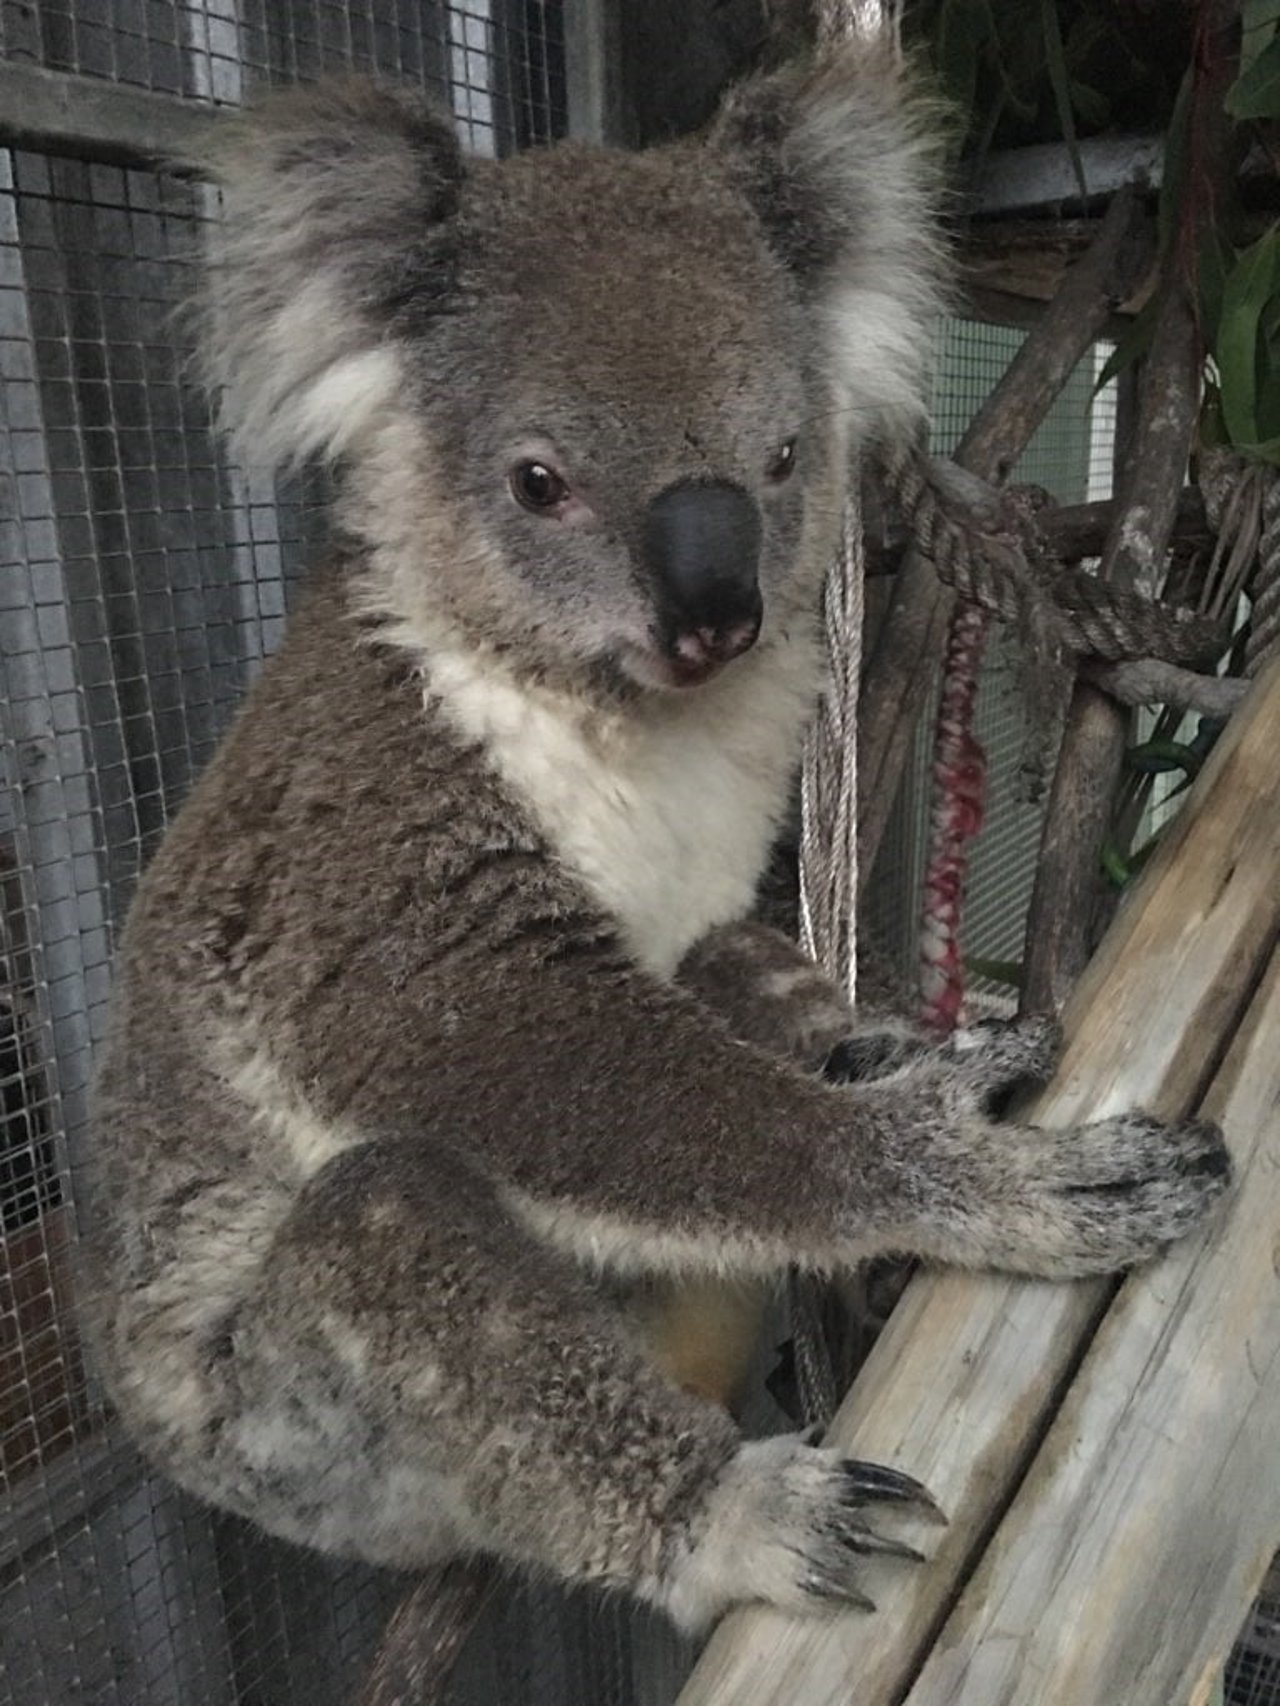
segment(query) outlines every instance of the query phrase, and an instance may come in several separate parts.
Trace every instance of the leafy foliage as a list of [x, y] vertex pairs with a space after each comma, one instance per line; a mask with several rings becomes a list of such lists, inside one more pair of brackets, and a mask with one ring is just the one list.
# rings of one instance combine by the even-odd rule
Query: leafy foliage
[[1190, 39], [1185, 11], [1162, 0], [925, 0], [908, 10], [908, 24], [930, 53], [943, 88], [969, 121], [962, 151], [973, 158], [993, 147], [1062, 140], [1066, 143], [1083, 189], [1083, 176], [1077, 138], [1096, 134], [1117, 122], [1134, 129], [1164, 129], [1187, 59]]
[[[1110, 125], [1165, 133], [1165, 165], [1157, 215], [1161, 253], [1176, 245], [1187, 256], [1186, 273], [1195, 279], [1205, 360], [1202, 442], [1228, 444], [1254, 460], [1280, 466], [1280, 225], [1246, 238], [1233, 225], [1231, 209], [1214, 209], [1214, 220], [1198, 223], [1187, 211], [1195, 199], [1189, 166], [1194, 154], [1192, 6], [1169, 6], [1165, 0], [928, 0], [915, 10], [915, 27], [931, 50], [940, 79], [967, 119], [963, 152], [978, 158], [990, 148], [1053, 138], [1068, 149], [1082, 193], [1088, 192], [1078, 140]], [[1280, 123], [1280, 0], [1241, 0], [1242, 48], [1239, 74], [1225, 99], [1227, 113], [1241, 127], [1264, 134]], [[1099, 387], [1143, 356], [1150, 344], [1159, 305], [1153, 298], [1134, 319], [1099, 376]]]

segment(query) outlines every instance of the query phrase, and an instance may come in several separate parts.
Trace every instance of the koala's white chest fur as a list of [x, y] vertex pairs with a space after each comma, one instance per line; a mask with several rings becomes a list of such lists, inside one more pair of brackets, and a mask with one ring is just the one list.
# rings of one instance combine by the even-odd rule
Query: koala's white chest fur
[[656, 975], [669, 977], [688, 948], [712, 926], [740, 916], [749, 908], [771, 842], [780, 822], [814, 683], [810, 648], [802, 641], [779, 645], [693, 693], [654, 699], [606, 723], [579, 702], [519, 687], [497, 667], [465, 654], [435, 652], [426, 665], [428, 689], [461, 734], [484, 745], [497, 772], [529, 810], [558, 855], [618, 923], [631, 954]]

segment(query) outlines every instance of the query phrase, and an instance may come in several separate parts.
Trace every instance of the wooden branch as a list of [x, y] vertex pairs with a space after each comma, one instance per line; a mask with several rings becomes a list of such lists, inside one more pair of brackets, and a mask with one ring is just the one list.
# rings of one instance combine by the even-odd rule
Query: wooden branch
[[[1113, 498], [1076, 505], [1048, 505], [1037, 511], [1036, 520], [1051, 557], [1064, 564], [1072, 566], [1087, 558], [1100, 557], [1118, 514], [1118, 501]], [[1199, 489], [1187, 486], [1179, 498], [1169, 547], [1175, 558], [1190, 557], [1193, 553], [1211, 550], [1215, 536], [1210, 532]], [[895, 517], [886, 521], [864, 544], [866, 576], [879, 577], [896, 573], [910, 544], [905, 526]]]
[[[1089, 682], [1080, 682], [1073, 693], [1046, 812], [1027, 927], [1021, 1012], [1059, 1011], [1089, 957], [1101, 890], [1099, 860], [1120, 781], [1130, 718], [1117, 704]], [[1196, 307], [1187, 281], [1183, 242], [1171, 242], [1162, 267], [1161, 296], [1151, 348], [1141, 376], [1133, 456], [1122, 487], [1122, 507], [1102, 557], [1101, 577], [1155, 596], [1162, 584], [1165, 560], [1199, 414], [1201, 352]], [[1230, 126], [1222, 103], [1239, 58], [1239, 14], [1235, 0], [1207, 0], [1201, 14], [1211, 49], [1198, 68], [1193, 90], [1193, 112], [1198, 124], [1197, 192], [1200, 221], [1211, 219], [1214, 187], [1228, 172]], [[1189, 230], [1193, 240], [1200, 228], [1192, 214]]]
[[[991, 1276], [931, 1273], [914, 1278], [828, 1432], [829, 1442], [848, 1454], [896, 1465], [922, 1479], [951, 1518], [946, 1531], [904, 1525], [906, 1536], [934, 1554], [923, 1567], [874, 1570], [867, 1579], [881, 1612], [805, 1619], [757, 1609], [735, 1612], [716, 1632], [681, 1699], [681, 1706], [809, 1706], [886, 1706], [903, 1700], [943, 1621], [1020, 1483], [1080, 1354], [1115, 1292], [1111, 1281], [1054, 1286]], [[1269, 958], [1280, 927], [1280, 803], [1272, 786], [1280, 733], [1280, 665], [1254, 685], [1110, 931], [1067, 1012], [1068, 1045], [1055, 1080], [1034, 1109], [1038, 1123], [1060, 1126], [1142, 1105], [1169, 1117], [1187, 1113], [1199, 1100]], [[1231, 1447], [1225, 1434], [1202, 1439], [1205, 1485], [1215, 1486], [1214, 1461]], [[1130, 1567], [1155, 1572], [1174, 1561], [1142, 1555]], [[1154, 1296], [1163, 1295], [1163, 1264], [1149, 1271]], [[1095, 1624], [1080, 1630], [1081, 1642], [1096, 1638]], [[1127, 1702], [1124, 1692], [1093, 1698]], [[971, 1706], [990, 1706], [977, 1692]]]
[[1212, 718], [1226, 718], [1235, 711], [1246, 695], [1248, 684], [1243, 678], [1203, 675], [1156, 658], [1146, 658], [1111, 664], [1092, 661], [1083, 662], [1081, 674], [1113, 699], [1130, 706], [1168, 705]]
[[[959, 465], [990, 481], [1001, 483], [1095, 336], [1115, 300], [1149, 264], [1147, 235], [1135, 201], [1122, 193], [1112, 205], [1088, 254], [1072, 271], [1059, 294], [971, 424], [954, 456]], [[912, 551], [903, 562], [863, 683], [859, 709], [859, 878], [865, 885], [889, 819], [918, 717], [929, 694], [932, 666], [939, 656], [952, 602], [951, 594], [939, 584], [931, 564]]]
[[[1052, 556], [1063, 563], [1074, 563], [1086, 558], [1101, 557], [1117, 518], [1120, 503], [1114, 498], [1070, 506], [1049, 506], [1038, 513], [1037, 520]], [[1178, 494], [1169, 547], [1177, 552], [1211, 548], [1214, 537], [1209, 528], [1198, 487], [1186, 486]]]
[[1273, 1153], [1274, 1113], [1280, 1101], [1280, 955], [1273, 955], [1264, 983], [1204, 1106], [1221, 1123], [1241, 1171], [1230, 1212], [1157, 1266], [1129, 1277], [1112, 1306], [979, 1572], [958, 1601], [909, 1696], [912, 1706], [1010, 1706], [1027, 1699], [1027, 1678], [1034, 1678], [1036, 1697], [1061, 1706], [1165, 1706], [1185, 1699], [1222, 1666], [1280, 1539], [1280, 1276], [1272, 1251], [1280, 1215], [1280, 1172]]
[[[990, 293], [994, 319], [1000, 321], [1010, 312], [1034, 313], [1053, 300], [1073, 266], [1079, 262], [1096, 239], [1101, 221], [1096, 218], [988, 218], [972, 221], [958, 244], [957, 259], [961, 297], [973, 303], [981, 318], [984, 298]], [[1136, 312], [1149, 292], [1151, 279], [1138, 276], [1127, 293], [1117, 297], [1108, 331], [1117, 329], [1116, 322]], [[1034, 318], [1020, 323], [1035, 324]]]

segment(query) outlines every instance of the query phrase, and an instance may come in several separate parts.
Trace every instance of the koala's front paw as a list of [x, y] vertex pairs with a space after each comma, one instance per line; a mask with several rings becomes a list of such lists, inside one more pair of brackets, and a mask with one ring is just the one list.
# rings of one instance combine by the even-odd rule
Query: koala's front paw
[[1033, 1019], [958, 1031], [934, 1052], [865, 1092], [907, 1137], [900, 1158], [919, 1228], [917, 1251], [950, 1260], [1057, 1279], [1116, 1271], [1152, 1256], [1197, 1225], [1230, 1184], [1231, 1162], [1217, 1128], [1195, 1120], [1167, 1126], [1140, 1112], [1063, 1131], [990, 1121], [1014, 1090], [1050, 1075], [1060, 1048], [1060, 1030], [1053, 1020]]
[[864, 1030], [843, 1039], [830, 1051], [823, 1065], [822, 1076], [834, 1083], [870, 1082], [887, 1077], [916, 1060], [934, 1053], [938, 1045], [936, 1039], [905, 1025]]
[[960, 1028], [943, 1038], [904, 1025], [857, 1033], [836, 1046], [827, 1059], [823, 1074], [832, 1082], [874, 1082], [917, 1066], [954, 1072], [957, 1083], [972, 1088], [986, 1108], [1006, 1098], [1016, 1088], [1048, 1078], [1061, 1052], [1062, 1030], [1055, 1020], [1043, 1016], [1017, 1020], [987, 1020]]
[[841, 1458], [837, 1453], [808, 1446], [801, 1437], [790, 1436], [745, 1444], [725, 1469], [680, 1557], [668, 1573], [661, 1597], [671, 1616], [684, 1627], [696, 1630], [734, 1603], [755, 1600], [803, 1612], [828, 1608], [834, 1602], [875, 1609], [859, 1585], [859, 1561], [871, 1554], [922, 1562], [917, 1549], [877, 1533], [863, 1518], [869, 1504], [910, 1505], [941, 1518], [927, 1491], [909, 1476], [885, 1467]]
[[1044, 1273], [1074, 1275], [1114, 1271], [1148, 1259], [1195, 1228], [1230, 1187], [1232, 1164], [1220, 1130], [1212, 1122], [1192, 1120], [1169, 1125], [1136, 1111], [1070, 1130], [1039, 1133], [1038, 1156], [1029, 1159], [1045, 1189], [1046, 1220], [1055, 1230], [1046, 1240]]

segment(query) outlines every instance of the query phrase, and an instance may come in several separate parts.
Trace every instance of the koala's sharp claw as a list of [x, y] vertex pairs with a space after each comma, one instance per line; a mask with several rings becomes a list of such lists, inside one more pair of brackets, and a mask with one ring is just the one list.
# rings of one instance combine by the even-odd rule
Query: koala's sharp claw
[[878, 1609], [876, 1603], [867, 1595], [847, 1581], [839, 1581], [814, 1572], [804, 1583], [807, 1592], [812, 1598], [838, 1603], [871, 1613]]
[[883, 1536], [870, 1529], [861, 1527], [841, 1533], [838, 1537], [839, 1543], [848, 1550], [857, 1554], [891, 1556], [919, 1563], [926, 1562], [925, 1555], [909, 1544]]
[[1233, 1173], [1232, 1161], [1221, 1128], [1213, 1121], [1195, 1121], [1183, 1130], [1194, 1132], [1201, 1140], [1203, 1146], [1185, 1157], [1183, 1168], [1185, 1172], [1204, 1177], [1230, 1181]]
[[860, 1504], [868, 1501], [895, 1502], [916, 1504], [945, 1522], [946, 1518], [927, 1489], [913, 1477], [885, 1466], [854, 1459], [844, 1459], [840, 1467], [846, 1483], [846, 1502]]

